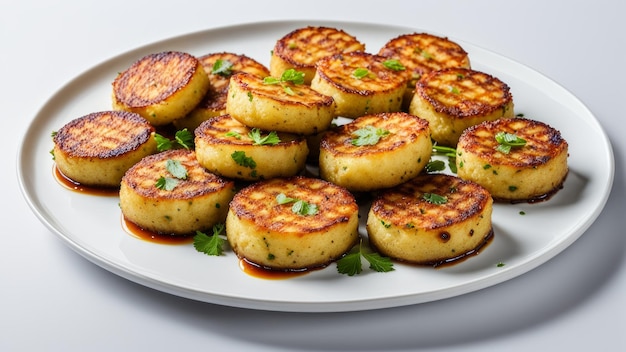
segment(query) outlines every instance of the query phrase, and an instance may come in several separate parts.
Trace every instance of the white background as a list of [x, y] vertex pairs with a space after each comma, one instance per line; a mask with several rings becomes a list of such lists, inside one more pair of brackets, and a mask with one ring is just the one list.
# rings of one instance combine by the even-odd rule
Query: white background
[[[85, 1], [24, 1], [0, 4], [0, 92], [6, 150], [3, 184], [2, 241], [0, 248], [0, 350], [7, 351], [215, 350], [294, 351], [439, 351], [616, 350], [626, 345], [626, 234], [621, 221], [626, 212], [624, 167], [626, 149], [624, 105], [626, 48], [625, 2], [611, 1], [435, 1], [391, 2], [371, 1], [349, 2], [317, 0], [313, 2], [277, 1], [202, 2], [198, 1], [108, 1], [97, 4]], [[459, 297], [419, 305], [365, 312], [305, 314], [265, 312], [218, 306], [176, 297], [135, 284], [108, 272], [86, 260], [64, 245], [34, 217], [19, 191], [14, 163], [21, 138], [32, 118], [47, 99], [71, 79], [99, 63], [124, 52], [161, 39], [225, 25], [276, 19], [315, 19], [360, 21], [409, 26], [458, 38], [512, 58], [554, 79], [583, 101], [601, 122], [613, 144], [616, 166], [613, 191], [601, 216], [577, 242], [541, 267], [505, 283]]]

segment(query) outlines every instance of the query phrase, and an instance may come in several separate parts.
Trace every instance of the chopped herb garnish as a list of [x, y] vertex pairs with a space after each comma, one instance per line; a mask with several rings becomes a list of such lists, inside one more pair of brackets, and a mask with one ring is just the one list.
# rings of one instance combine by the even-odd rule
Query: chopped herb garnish
[[433, 152], [438, 154], [442, 154], [451, 157], [456, 157], [456, 149], [454, 148], [437, 145], [433, 145]]
[[502, 262], [500, 262], [495, 265], [498, 267], [503, 267], [506, 265]]
[[282, 75], [281, 76], [281, 81], [284, 82], [291, 82], [294, 84], [304, 84], [304, 76], [305, 76], [304, 72], [298, 71], [294, 69], [289, 69], [285, 71], [284, 71]]
[[280, 205], [289, 203], [294, 202], [298, 199], [288, 197], [283, 193], [281, 193], [276, 196], [276, 200]]
[[443, 161], [439, 160], [430, 160], [425, 167], [425, 169], [428, 173], [442, 171], [445, 169], [445, 164]]
[[169, 159], [166, 162], [166, 169], [175, 177], [179, 179], [186, 179], [187, 177], [187, 170], [182, 164], [179, 160], [175, 160]]
[[161, 135], [157, 133], [156, 132], [154, 136], [157, 143], [157, 151], [163, 151], [167, 150], [172, 149], [173, 145], [171, 140], [168, 138]]
[[396, 71], [402, 71], [406, 69], [406, 68], [399, 60], [395, 59], [389, 59], [385, 61], [384, 60], [383, 65], [387, 68]]
[[293, 88], [284, 84], [284, 83], [289, 82], [296, 85], [300, 84], [304, 84], [304, 72], [298, 71], [294, 69], [288, 69], [282, 73], [280, 79], [275, 77], [270, 76], [263, 78], [263, 83], [268, 85], [281, 84], [285, 92], [289, 95], [295, 95]]
[[248, 137], [252, 139], [255, 145], [276, 145], [281, 141], [276, 131], [272, 131], [268, 134], [264, 136], [261, 135], [261, 131], [257, 128], [253, 128], [248, 134]]
[[270, 76], [268, 76], [263, 79], [263, 83], [269, 85], [279, 84], [281, 82], [280, 79]]
[[[154, 137], [157, 143], [157, 151], [161, 152], [179, 147], [182, 147], [188, 150], [194, 148], [194, 135], [189, 131], [185, 127], [185, 129], [177, 131], [175, 134], [175, 139], [171, 140], [165, 136], [155, 133]], [[173, 143], [176, 142], [176, 144]]]
[[242, 138], [241, 134], [239, 132], [235, 131], [230, 131], [226, 133], [225, 136], [229, 137], [233, 137], [239, 140], [240, 139]]
[[193, 244], [195, 248], [198, 252], [204, 253], [211, 256], [218, 256], [222, 255], [223, 251], [223, 247], [225, 240], [220, 236], [224, 229], [224, 224], [220, 223], [213, 226], [212, 230], [213, 234], [210, 236], [200, 231], [196, 231], [196, 234], [193, 238]]
[[294, 90], [290, 87], [285, 85], [284, 87], [283, 85], [283, 89], [286, 94], [294, 96], [295, 94]]
[[313, 215], [317, 214], [318, 210], [318, 206], [315, 204], [306, 202], [306, 201], [294, 198], [288, 197], [283, 193], [281, 193], [276, 196], [276, 200], [278, 204], [282, 205], [284, 204], [293, 203], [292, 207], [291, 209], [293, 213], [306, 216], [309, 215]]
[[448, 159], [448, 165], [450, 169], [451, 172], [456, 173], [457, 171], [456, 162], [457, 152], [455, 148], [442, 146], [434, 144], [433, 147], [433, 152], [434, 154], [438, 154], [446, 156]]
[[362, 272], [362, 267], [361, 256], [370, 264], [369, 268], [378, 272], [389, 272], [395, 270], [392, 262], [390, 258], [381, 256], [375, 252], [364, 252], [362, 248], [362, 242], [361, 240], [355, 249], [337, 261], [337, 269], [339, 273], [348, 275], [349, 276], [353, 276]]
[[193, 133], [192, 133], [185, 128], [182, 130], [180, 130], [175, 133], [175, 139], [178, 144], [188, 150], [193, 148], [194, 146], [194, 137]]
[[451, 86], [450, 85], [449, 90], [452, 94], [458, 94], [460, 93], [459, 89], [455, 86]]
[[304, 76], [305, 76], [304, 72], [298, 71], [294, 69], [288, 69], [283, 72], [280, 79], [275, 77], [270, 76], [263, 78], [263, 83], [269, 85], [278, 84], [286, 82], [290, 82], [294, 84], [304, 84]]
[[187, 178], [187, 170], [181, 162], [178, 160], [167, 159], [166, 164], [166, 170], [174, 177], [168, 177], [162, 176], [156, 181], [155, 186], [159, 189], [170, 191], [174, 189], [178, 185], [179, 181]]
[[213, 64], [213, 65], [211, 73], [226, 77], [231, 75], [232, 71], [233, 63], [227, 60], [219, 59]]
[[351, 140], [352, 145], [356, 146], [373, 145], [377, 144], [380, 139], [390, 134], [390, 131], [381, 128], [377, 128], [371, 125], [368, 125], [363, 128], [357, 130], [353, 132], [353, 135], [357, 137]]
[[429, 203], [439, 205], [447, 203], [448, 200], [447, 197], [443, 196], [433, 193], [424, 193], [422, 198]]
[[370, 72], [368, 69], [364, 68], [358, 68], [354, 70], [352, 75], [353, 77], [358, 79], [362, 79], [368, 76]]
[[161, 176], [155, 183], [155, 187], [162, 190], [170, 191], [172, 190], [178, 185], [179, 181], [178, 179], [169, 177], [165, 177]]
[[526, 144], [526, 140], [519, 137], [515, 134], [504, 132], [498, 132], [495, 136], [496, 141], [500, 144], [495, 149], [507, 155], [513, 147], [521, 147]]
[[231, 154], [231, 157], [238, 165], [249, 168], [254, 169], [256, 168], [256, 162], [251, 157], [247, 157], [244, 151], [236, 151]]

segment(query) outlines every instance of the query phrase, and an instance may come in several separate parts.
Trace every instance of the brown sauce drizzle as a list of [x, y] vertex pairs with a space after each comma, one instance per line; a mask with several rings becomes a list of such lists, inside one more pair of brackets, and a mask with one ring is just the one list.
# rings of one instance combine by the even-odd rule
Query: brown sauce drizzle
[[97, 196], [119, 196], [119, 188], [115, 187], [99, 187], [83, 185], [77, 182], [72, 180], [66, 176], [57, 168], [56, 164], [54, 164], [53, 169], [53, 177], [60, 185], [69, 190], [81, 193]]
[[164, 234], [146, 230], [129, 221], [122, 215], [121, 218], [122, 227], [126, 233], [134, 237], [148, 242], [161, 244], [174, 245], [188, 244], [193, 242], [193, 235], [178, 235]]
[[265, 268], [249, 261], [244, 258], [239, 258], [239, 266], [242, 271], [250, 276], [262, 279], [274, 280], [278, 280], [289, 279], [305, 275], [315, 269], [289, 270], [274, 270], [267, 268]]
[[477, 255], [492, 242], [494, 237], [494, 232], [492, 228], [480, 244], [475, 248], [465, 253], [459, 255], [455, 257], [429, 263], [423, 264], [436, 268], [445, 267], [455, 265], [465, 261], [469, 258]]

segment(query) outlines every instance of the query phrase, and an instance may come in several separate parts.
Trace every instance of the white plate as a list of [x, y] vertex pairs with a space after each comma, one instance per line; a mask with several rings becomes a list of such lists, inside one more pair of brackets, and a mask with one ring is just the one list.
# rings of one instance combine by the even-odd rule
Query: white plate
[[375, 52], [388, 40], [398, 35], [422, 30], [384, 25], [311, 21], [307, 22], [272, 22], [241, 25], [199, 32], [154, 43], [113, 58], [87, 71], [70, 82], [49, 100], [35, 117], [25, 134], [18, 158], [18, 175], [24, 196], [38, 218], [75, 251], [104, 268], [125, 278], [152, 288], [187, 298], [224, 305], [265, 310], [315, 312], [366, 310], [412, 304], [442, 299], [482, 289], [516, 277], [546, 262], [579, 238], [598, 216], [607, 200], [613, 182], [614, 162], [611, 147], [599, 123], [586, 107], [570, 93], [556, 83], [523, 65], [466, 42], [454, 39], [468, 51], [474, 68], [495, 75], [510, 85], [515, 101], [516, 111], [530, 118], [543, 121], [560, 130], [569, 144], [570, 172], [563, 189], [548, 202], [534, 204], [496, 205], [493, 214], [495, 239], [483, 252], [457, 265], [437, 269], [396, 264], [394, 272], [376, 273], [366, 268], [362, 274], [350, 277], [336, 273], [335, 265], [302, 276], [284, 280], [267, 280], [248, 275], [239, 268], [237, 258], [231, 251], [220, 257], [211, 257], [196, 252], [192, 245], [163, 245], [151, 243], [129, 236], [121, 227], [118, 198], [80, 194], [62, 188], [53, 177], [52, 143], [50, 134], [72, 119], [97, 111], [110, 109], [111, 83], [117, 74], [143, 55], [159, 51], [179, 50], [198, 55], [221, 51], [246, 54], [268, 65], [270, 52], [277, 39], [294, 29], [308, 25], [325, 25], [344, 29], [366, 43], [368, 51]]

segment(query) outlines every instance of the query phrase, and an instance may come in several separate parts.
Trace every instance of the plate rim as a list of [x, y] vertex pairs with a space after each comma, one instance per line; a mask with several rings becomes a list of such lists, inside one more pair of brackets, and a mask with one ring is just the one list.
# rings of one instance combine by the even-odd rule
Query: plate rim
[[[126, 267], [110, 260], [83, 246], [58, 228], [43, 214], [52, 215], [45, 212], [30, 185], [25, 172], [26, 158], [29, 148], [35, 148], [28, 140], [29, 135], [39, 135], [37, 123], [43, 119], [42, 114], [59, 96], [87, 74], [99, 69], [115, 60], [120, 60], [132, 53], [149, 51], [164, 44], [213, 32], [280, 24], [294, 27], [308, 25], [351, 26], [374, 26], [382, 28], [400, 30], [422, 31], [437, 35], [442, 35], [433, 31], [410, 27], [369, 22], [313, 20], [288, 20], [248, 22], [215, 27], [169, 37], [142, 45], [136, 48], [122, 52], [112, 56], [81, 72], [73, 77], [58, 89], [41, 105], [23, 133], [16, 159], [16, 174], [20, 190], [30, 209], [41, 223], [73, 250], [91, 262], [125, 279], [167, 293], [195, 300], [229, 306], [262, 310], [304, 312], [329, 312], [366, 310], [416, 304], [457, 296], [482, 289], [509, 280], [534, 269], [557, 255], [571, 245], [593, 224], [604, 209], [610, 195], [613, 184], [615, 169], [614, 155], [609, 138], [599, 121], [585, 104], [569, 90], [542, 73], [510, 58], [462, 39], [453, 38], [452, 40], [463, 42], [525, 69], [548, 81], [573, 99], [591, 120], [603, 138], [603, 147], [609, 160], [607, 179], [604, 185], [604, 192], [592, 214], [570, 235], [550, 250], [539, 253], [531, 265], [518, 266], [507, 271], [509, 278], [497, 280], [486, 278], [443, 295], [438, 294], [436, 299], [425, 298], [417, 301], [411, 295], [390, 297], [379, 299], [367, 299], [348, 304], [344, 301], [306, 302], [278, 302], [228, 296], [220, 296], [213, 293], [208, 301], [205, 293], [164, 282], [138, 272], [132, 272]], [[491, 276], [501, 276], [495, 273]]]

